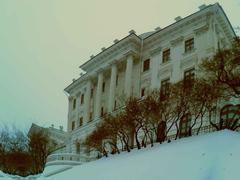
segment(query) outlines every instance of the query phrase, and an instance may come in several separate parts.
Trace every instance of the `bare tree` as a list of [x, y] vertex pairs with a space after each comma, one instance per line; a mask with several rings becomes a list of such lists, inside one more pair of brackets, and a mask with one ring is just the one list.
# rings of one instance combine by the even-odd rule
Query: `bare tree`
[[200, 67], [205, 79], [209, 81], [214, 81], [215, 83], [213, 84], [220, 84], [226, 91], [231, 96], [233, 96], [237, 98], [240, 98], [240, 38], [236, 37], [233, 42], [231, 47], [229, 49], [225, 49], [223, 50], [219, 48], [218, 51], [214, 57], [203, 61]]
[[134, 132], [134, 138], [138, 149], [141, 149], [141, 145], [139, 139], [138, 140], [138, 135], [140, 131], [143, 127], [144, 120], [141, 109], [138, 98], [132, 97], [131, 97], [127, 100], [126, 105], [125, 111], [126, 113], [127, 119], [126, 119], [128, 124], [130, 125], [130, 133]]
[[34, 163], [33, 166], [33, 170], [35, 174], [43, 172], [46, 163], [47, 157], [47, 156], [51, 154], [55, 149], [55, 147], [51, 144], [53, 144], [50, 139], [47, 131], [41, 130], [37, 130], [39, 131], [32, 132], [29, 136], [29, 143], [28, 145], [31, 156]]

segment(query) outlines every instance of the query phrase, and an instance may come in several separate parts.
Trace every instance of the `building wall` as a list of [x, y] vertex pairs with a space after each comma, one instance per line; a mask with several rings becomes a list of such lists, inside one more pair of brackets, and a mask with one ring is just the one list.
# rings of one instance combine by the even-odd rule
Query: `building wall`
[[[117, 68], [118, 84], [115, 88], [115, 94], [114, 101], [117, 100], [117, 108], [123, 106], [124, 102], [127, 98], [125, 84], [127, 80], [126, 75], [128, 59], [130, 55], [133, 59], [132, 74], [131, 78], [130, 95], [140, 97], [142, 88], [144, 88], [146, 93], [154, 89], [159, 89], [161, 86], [161, 81], [170, 78], [170, 82], [174, 83], [183, 79], [185, 71], [193, 68], [197, 69], [197, 65], [203, 60], [214, 55], [219, 46], [227, 48], [230, 44], [230, 40], [234, 35], [234, 33], [226, 30], [230, 26], [227, 22], [218, 4], [216, 4], [198, 12], [198, 13], [184, 19], [164, 29], [158, 33], [154, 33], [143, 40], [131, 36], [136, 35], [132, 32], [123, 41], [129, 42], [121, 45], [117, 44], [109, 48], [109, 53], [104, 56], [104, 52], [100, 56], [99, 60], [92, 64], [87, 70], [86, 74], [78, 80], [74, 82], [68, 90], [69, 97], [68, 131], [70, 134], [69, 143], [67, 149], [71, 152], [75, 153], [76, 148], [75, 146], [76, 142], [83, 142], [87, 136], [93, 131], [97, 124], [101, 119], [100, 117], [94, 118], [90, 122], [85, 118], [81, 127], [78, 126], [79, 117], [85, 117], [84, 113], [88, 112], [92, 112], [94, 117], [97, 100], [97, 88], [99, 71], [103, 72], [103, 82], [105, 82], [105, 91], [100, 93], [100, 108], [103, 107], [106, 114], [108, 112], [108, 108], [110, 89], [112, 63], [116, 64]], [[83, 92], [85, 96], [87, 92], [87, 81], [91, 81], [91, 88], [93, 88], [93, 97], [90, 101], [90, 108], [86, 106], [86, 102], [80, 105], [80, 97]], [[190, 52], [185, 53], [185, 41], [194, 37], [194, 49]], [[170, 48], [170, 61], [162, 63], [163, 51]], [[143, 64], [146, 59], [150, 59], [150, 70], [143, 72]], [[73, 110], [73, 102], [76, 98], [76, 108]], [[72, 131], [72, 122], [75, 121], [75, 127]], [[170, 134], [177, 131], [173, 128]], [[203, 124], [207, 125], [205, 120]], [[88, 64], [95, 59], [93, 58]], [[96, 64], [102, 62], [97, 66]], [[120, 48], [114, 48], [115, 46]]]

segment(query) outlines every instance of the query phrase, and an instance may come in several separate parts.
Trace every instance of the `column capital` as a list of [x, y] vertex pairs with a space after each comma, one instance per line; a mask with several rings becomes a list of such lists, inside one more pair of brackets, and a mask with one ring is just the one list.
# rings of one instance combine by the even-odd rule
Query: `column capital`
[[124, 55], [126, 58], [133, 57], [137, 56], [137, 53], [135, 51], [131, 50], [129, 50], [129, 51], [124, 54]]
[[160, 53], [162, 49], [162, 47], [160, 46], [156, 47], [154, 47], [154, 48], [150, 50], [150, 55], [152, 56], [160, 54]]
[[70, 101], [74, 99], [75, 97], [71, 95], [71, 96], [68, 97], [69, 102]]
[[117, 60], [115, 59], [107, 64], [111, 65], [109, 66], [117, 65]]

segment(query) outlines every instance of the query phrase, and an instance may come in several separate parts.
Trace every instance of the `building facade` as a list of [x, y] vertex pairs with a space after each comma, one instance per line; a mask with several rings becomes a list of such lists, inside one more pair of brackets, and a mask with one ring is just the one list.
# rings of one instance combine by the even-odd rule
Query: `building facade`
[[152, 90], [162, 88], [169, 83], [174, 83], [179, 81], [186, 77], [192, 78], [195, 75], [198, 64], [203, 60], [214, 55], [219, 47], [225, 48], [229, 46], [235, 34], [232, 27], [221, 6], [218, 3], [207, 6], [203, 5], [199, 7], [199, 11], [184, 18], [176, 17], [174, 23], [162, 29], [158, 27], [155, 31], [149, 32], [139, 35], [136, 34], [134, 30], [129, 31], [129, 35], [120, 40], [114, 40], [114, 44], [107, 48], [102, 48], [102, 51], [80, 66], [80, 68], [86, 72], [64, 89], [68, 96], [69, 105], [68, 108], [68, 125], [67, 129], [69, 134], [66, 144], [66, 152], [76, 154], [84, 154], [86, 148], [81, 145], [85, 139], [95, 128], [97, 123], [101, 121], [102, 116], [107, 113], [113, 113], [123, 106], [126, 99], [132, 96], [140, 98]]

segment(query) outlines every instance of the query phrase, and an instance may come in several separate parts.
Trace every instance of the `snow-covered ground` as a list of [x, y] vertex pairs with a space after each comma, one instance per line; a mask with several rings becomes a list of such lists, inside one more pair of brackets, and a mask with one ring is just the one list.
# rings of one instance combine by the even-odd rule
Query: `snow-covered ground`
[[236, 132], [232, 132], [227, 130], [223, 131], [215, 132], [213, 133], [195, 137], [185, 138], [161, 145], [157, 144], [152, 148], [151, 147], [140, 150], [135, 150], [130, 153], [123, 153], [99, 160], [73, 167], [54, 175], [46, 177], [43, 175], [36, 180], [74, 180], [78, 179], [89, 180], [161, 180], [159, 179], [168, 180], [240, 180], [240, 170], [239, 166], [240, 158], [240, 134]]

